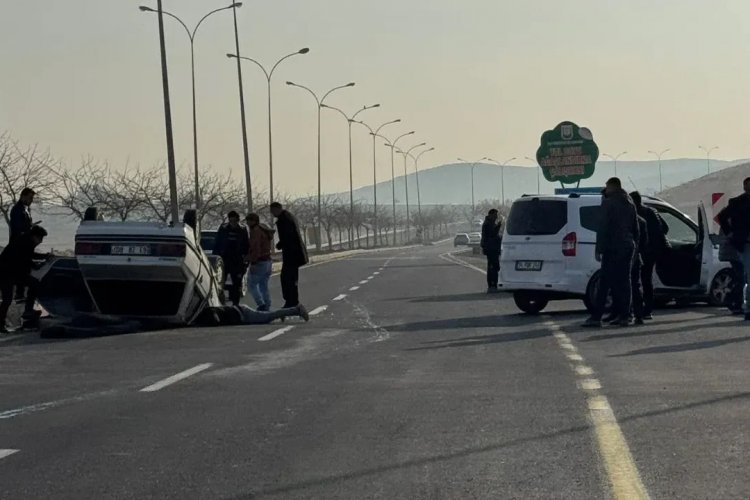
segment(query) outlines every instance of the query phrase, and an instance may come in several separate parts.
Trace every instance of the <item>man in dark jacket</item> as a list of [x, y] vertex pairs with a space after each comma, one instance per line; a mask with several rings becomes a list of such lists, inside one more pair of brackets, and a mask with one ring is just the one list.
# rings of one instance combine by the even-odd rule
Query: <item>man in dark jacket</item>
[[500, 234], [502, 227], [499, 220], [498, 214], [498, 210], [493, 208], [488, 213], [482, 226], [481, 247], [487, 259], [487, 277], [488, 293], [496, 293], [498, 290], [498, 278], [500, 266], [499, 260], [502, 240]]
[[750, 321], [750, 286], [747, 285], [750, 283], [750, 178], [746, 178], [743, 183], [744, 194], [729, 200], [727, 207], [719, 213], [719, 220], [722, 230], [727, 237], [730, 243], [741, 253], [742, 257], [744, 272], [744, 305], [745, 319]]
[[610, 290], [612, 291], [613, 305], [612, 312], [616, 317], [613, 323], [622, 326], [630, 326], [631, 294], [631, 273], [636, 244], [640, 237], [635, 206], [627, 192], [623, 190], [620, 179], [613, 177], [607, 181], [601, 205], [601, 221], [597, 232], [596, 245], [596, 258], [602, 262], [599, 278], [599, 285], [592, 315], [583, 325], [587, 327], [601, 327], [607, 297]]
[[228, 222], [222, 225], [218, 231], [213, 253], [222, 257], [226, 274], [231, 278], [232, 284], [229, 290], [229, 298], [233, 305], [239, 305], [243, 280], [247, 267], [246, 261], [249, 249], [249, 237], [246, 228], [240, 225], [240, 217], [236, 211], [230, 211], [227, 215]]
[[282, 264], [281, 277], [282, 295], [285, 301], [284, 308], [292, 308], [299, 305], [299, 293], [298, 288], [299, 268], [308, 263], [307, 251], [299, 229], [299, 225], [295, 217], [283, 208], [279, 202], [273, 202], [270, 207], [271, 213], [275, 217], [279, 242], [277, 243], [276, 248], [282, 251]]
[[645, 220], [646, 225], [648, 245], [646, 249], [639, 248], [639, 252], [642, 262], [640, 278], [643, 288], [643, 295], [644, 305], [643, 318], [648, 320], [652, 319], [654, 300], [653, 274], [657, 260], [663, 257], [670, 246], [666, 236], [669, 230], [668, 225], [655, 209], [643, 205], [641, 196], [638, 191], [634, 191], [630, 195], [636, 207], [638, 215]]
[[[47, 234], [46, 230], [39, 226], [32, 226], [29, 230], [12, 240], [0, 254], [0, 292], [2, 299], [0, 306], [0, 332], [8, 332], [6, 321], [8, 312], [13, 300], [13, 288], [18, 283], [29, 284], [34, 259], [48, 259], [49, 255], [38, 254], [35, 250]], [[24, 319], [31, 319], [35, 314], [34, 308], [35, 300], [34, 287], [30, 285], [25, 304]]]
[[32, 189], [27, 187], [22, 190], [19, 199], [12, 208], [10, 213], [9, 236], [9, 242], [30, 230], [32, 226], [32, 217], [30, 211], [30, 205], [34, 202], [35, 193]]
[[644, 260], [649, 251], [649, 237], [646, 219], [637, 214], [637, 219], [640, 237], [637, 245], [637, 249], [633, 261], [631, 273], [632, 311], [634, 318], [635, 324], [640, 325], [644, 324], [645, 310], [644, 290], [642, 290], [642, 268]]

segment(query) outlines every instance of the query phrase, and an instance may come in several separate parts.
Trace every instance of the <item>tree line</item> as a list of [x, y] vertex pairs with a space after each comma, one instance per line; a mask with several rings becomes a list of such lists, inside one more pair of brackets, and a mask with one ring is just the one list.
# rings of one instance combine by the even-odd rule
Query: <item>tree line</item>
[[[47, 150], [22, 144], [4, 131], [0, 136], [0, 212], [8, 224], [11, 209], [23, 188], [30, 187], [38, 193], [38, 201], [47, 209], [52, 208], [82, 221], [87, 207], [96, 206], [106, 219], [123, 221], [132, 220], [170, 222], [170, 199], [166, 165], [160, 162], [149, 167], [127, 164], [120, 169], [91, 157], [83, 157], [77, 166], [65, 165]], [[322, 198], [320, 228], [322, 244], [332, 250], [336, 243], [355, 241], [366, 246], [404, 243], [420, 234], [429, 240], [448, 235], [454, 225], [466, 217], [465, 208], [443, 205], [423, 206], [420, 215], [415, 207], [410, 207], [410, 228], [406, 228], [406, 210], [399, 206], [394, 220], [392, 206], [388, 204], [377, 207], [377, 220], [373, 204], [357, 202], [352, 213], [349, 202], [335, 195], [327, 195]], [[213, 228], [222, 223], [230, 210], [242, 211], [246, 204], [245, 186], [228, 174], [222, 174], [211, 168], [203, 168], [199, 174], [201, 207], [197, 212], [202, 228]], [[311, 245], [317, 231], [317, 196], [293, 196], [277, 194], [274, 198], [296, 215], [306, 242]], [[193, 172], [182, 167], [178, 172], [178, 202], [181, 213], [195, 206]], [[253, 209], [270, 223], [268, 193], [255, 193]], [[350, 222], [355, 234], [349, 234]]]

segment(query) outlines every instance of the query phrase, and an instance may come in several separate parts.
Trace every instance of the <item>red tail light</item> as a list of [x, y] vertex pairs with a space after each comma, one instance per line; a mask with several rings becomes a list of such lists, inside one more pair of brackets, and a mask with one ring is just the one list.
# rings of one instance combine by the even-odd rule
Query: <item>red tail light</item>
[[562, 254], [567, 257], [575, 257], [577, 250], [577, 235], [575, 232], [571, 232], [564, 237], [562, 241]]
[[155, 246], [154, 250], [155, 250], [154, 254], [157, 256], [166, 257], [186, 257], [186, 244], [160, 244]]
[[100, 243], [84, 242], [76, 242], [75, 247], [75, 255], [98, 255], [103, 254], [104, 245]]

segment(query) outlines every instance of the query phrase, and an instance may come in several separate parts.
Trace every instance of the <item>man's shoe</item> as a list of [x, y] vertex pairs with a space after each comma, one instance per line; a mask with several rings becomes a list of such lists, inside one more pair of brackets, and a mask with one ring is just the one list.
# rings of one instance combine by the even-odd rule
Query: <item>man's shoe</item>
[[299, 315], [305, 322], [309, 322], [310, 318], [310, 316], [305, 306], [301, 304], [298, 307]]
[[593, 317], [589, 317], [581, 326], [585, 328], [601, 328], [602, 326], [602, 321]]
[[497, 286], [489, 286], [487, 290], [487, 294], [491, 294], [498, 293], [498, 289]]
[[12, 333], [12, 330], [7, 327], [7, 325], [3, 324], [1, 325], [0, 326], [0, 334], [7, 334]]
[[264, 304], [259, 306], [258, 306], [257, 310], [261, 312], [266, 312], [270, 311], [270, 306]]

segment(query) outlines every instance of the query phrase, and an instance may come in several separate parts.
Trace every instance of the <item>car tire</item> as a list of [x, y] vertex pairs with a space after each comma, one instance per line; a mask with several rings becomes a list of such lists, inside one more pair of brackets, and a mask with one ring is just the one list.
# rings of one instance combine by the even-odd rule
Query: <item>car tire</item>
[[540, 313], [549, 303], [549, 299], [546, 298], [539, 294], [527, 292], [517, 292], [513, 295], [516, 306], [522, 311], [527, 314], [532, 314], [532, 315]]
[[[593, 314], [595, 309], [596, 297], [600, 279], [600, 272], [597, 271], [590, 280], [587, 286], [586, 293], [583, 300], [585, 306], [589, 313]], [[605, 305], [605, 312], [611, 311], [612, 306], [612, 296], [610, 290]]]
[[717, 307], [723, 307], [727, 305], [729, 300], [734, 279], [733, 272], [729, 269], [723, 269], [716, 274], [712, 280], [709, 288], [708, 297], [708, 301], [709, 305]]

